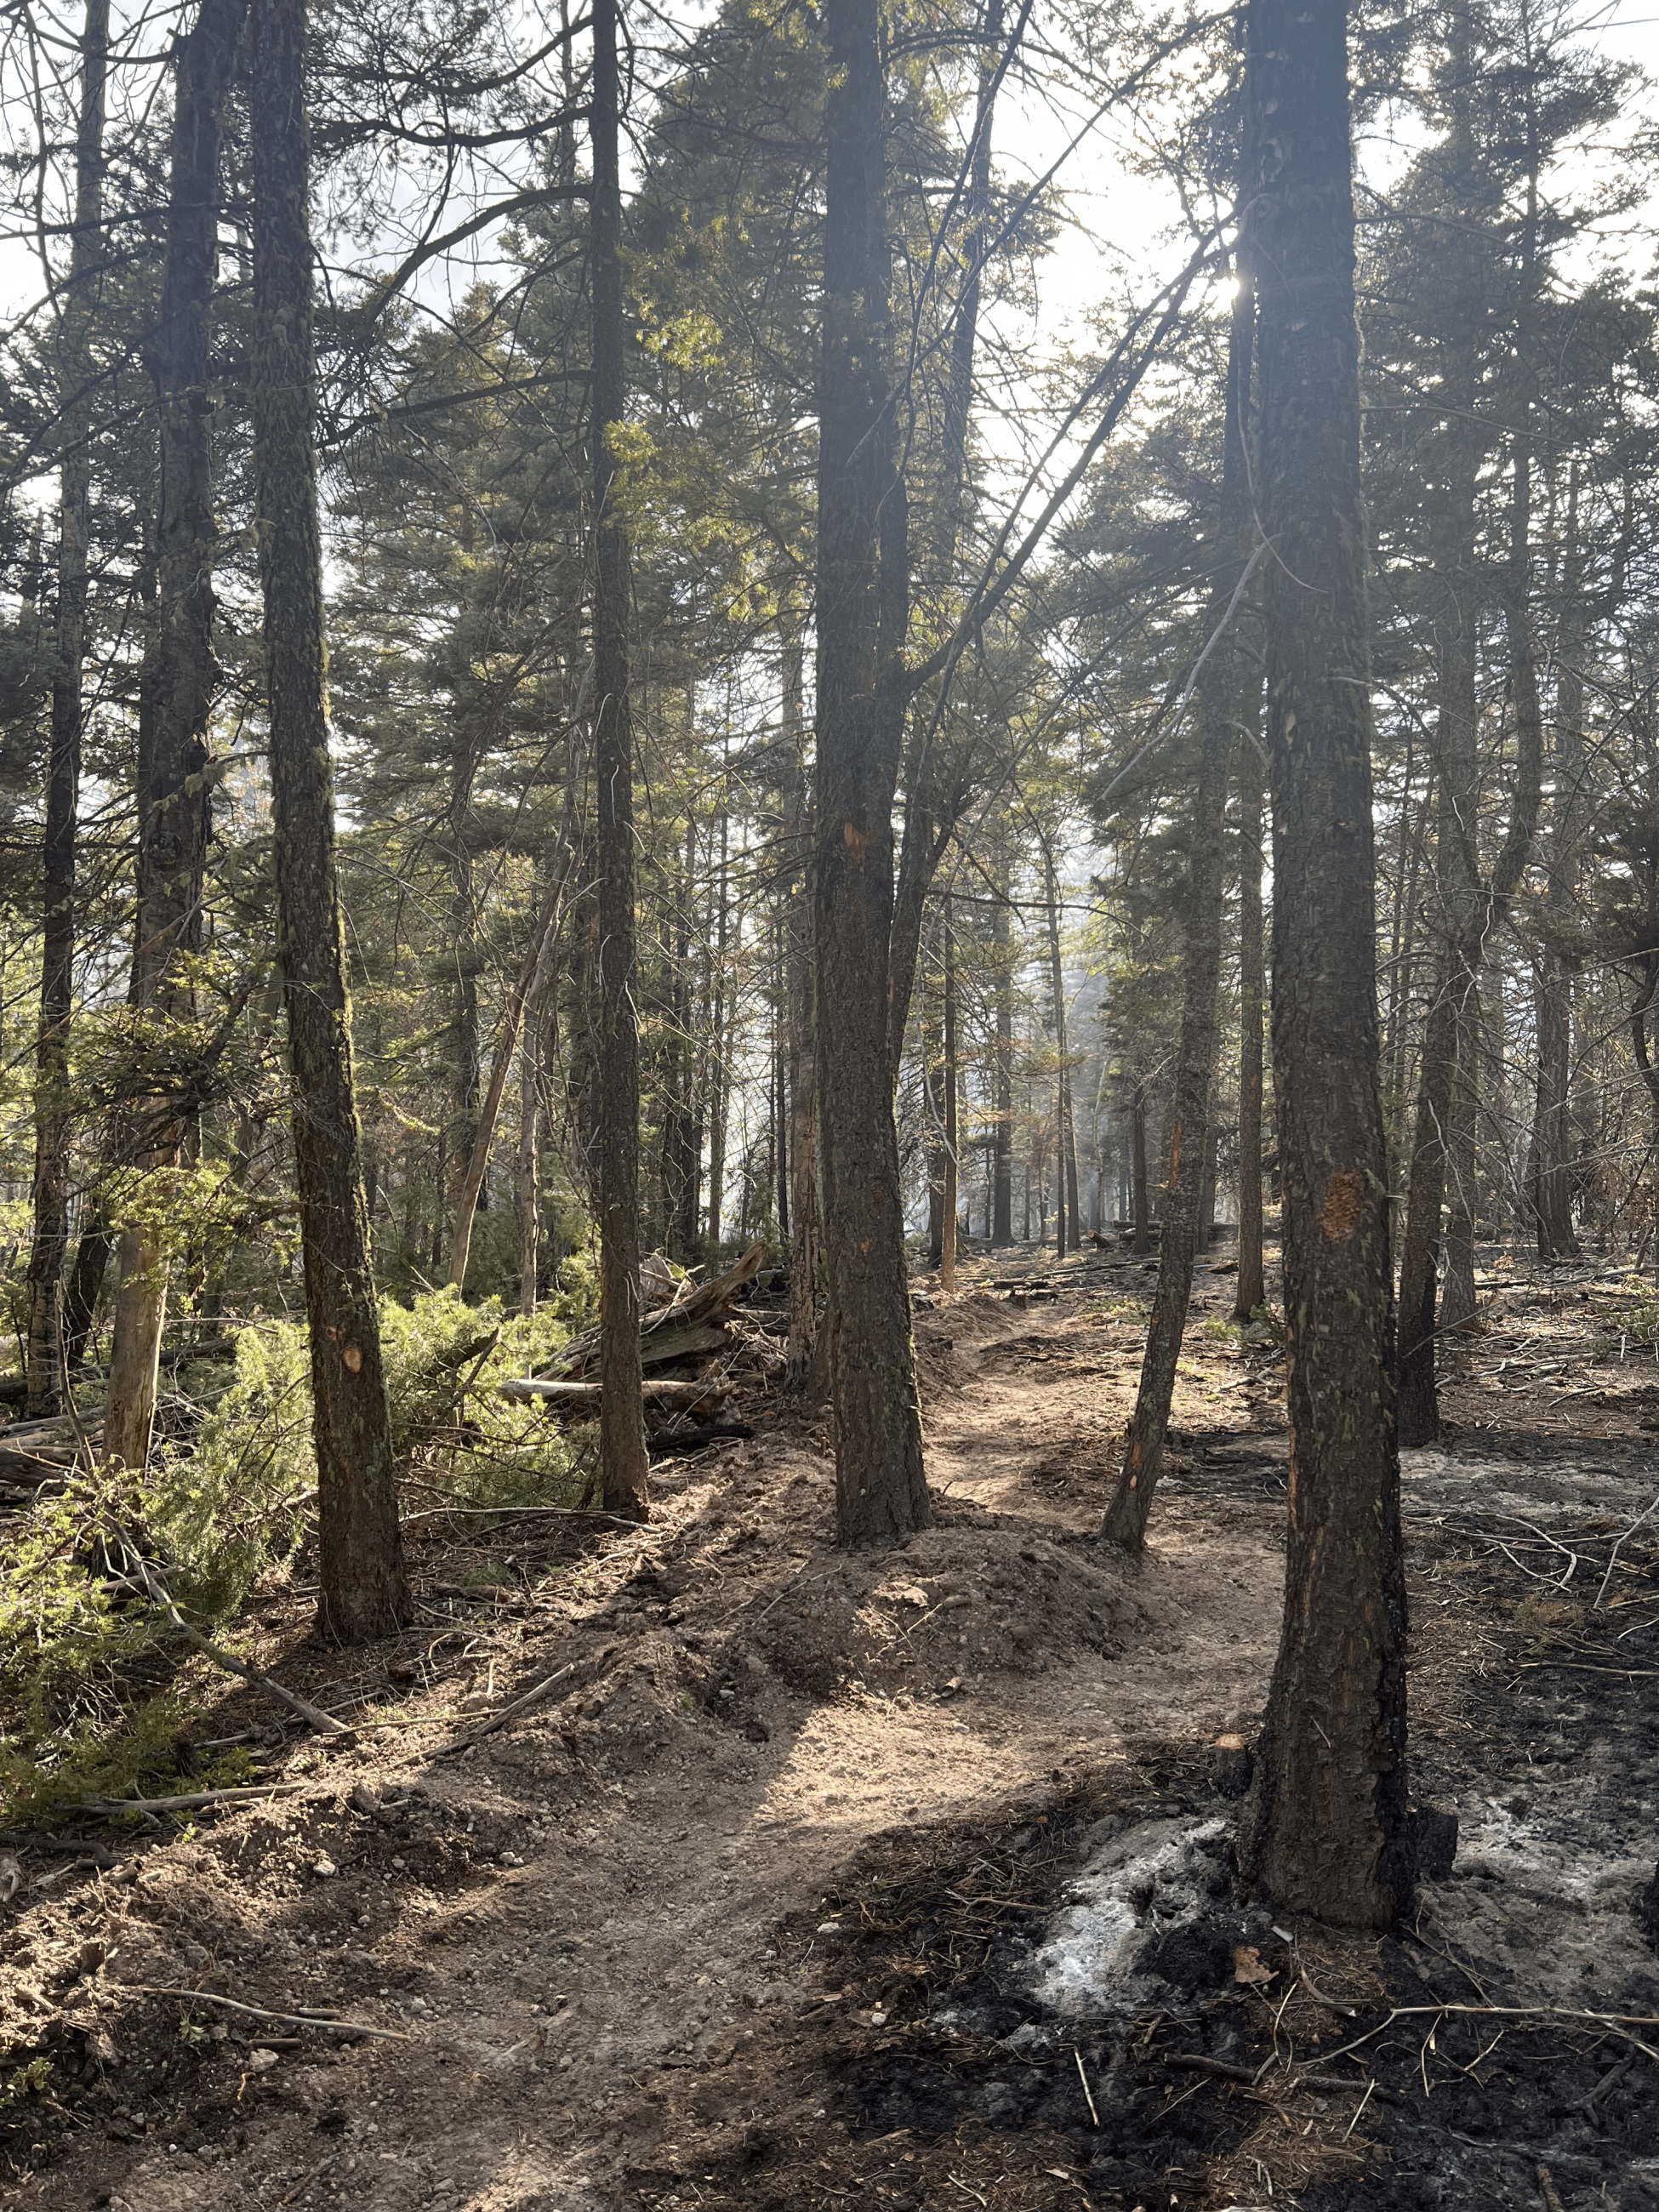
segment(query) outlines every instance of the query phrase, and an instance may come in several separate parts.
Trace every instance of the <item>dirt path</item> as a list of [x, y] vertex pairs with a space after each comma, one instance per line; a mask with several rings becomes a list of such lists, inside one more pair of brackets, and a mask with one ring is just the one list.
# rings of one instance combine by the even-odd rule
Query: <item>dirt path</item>
[[[777, 1407], [755, 1438], [669, 1476], [651, 1529], [580, 1538], [565, 1523], [526, 1522], [467, 1556], [434, 1547], [418, 1561], [428, 1596], [428, 1628], [376, 1655], [360, 1686], [397, 1723], [338, 1749], [305, 1743], [278, 1756], [288, 1795], [139, 1848], [110, 1876], [72, 1873], [23, 1893], [8, 1911], [0, 1977], [15, 2045], [50, 2059], [52, 2108], [26, 2096], [10, 2149], [17, 2203], [155, 2212], [598, 2212], [624, 2204], [783, 2204], [869, 2201], [1076, 2204], [1079, 2146], [1043, 2107], [1024, 2119], [1017, 2159], [983, 2099], [891, 2139], [881, 2181], [846, 2166], [894, 2094], [879, 2057], [890, 2013], [948, 2019], [849, 1946], [924, 1869], [965, 1917], [995, 1869], [994, 1918], [1044, 1911], [1009, 1833], [1075, 1841], [1111, 1804], [1212, 1832], [1205, 1746], [1257, 1713], [1279, 1629], [1285, 1449], [1275, 1355], [1217, 1327], [1229, 1279], [1203, 1278], [1175, 1409], [1179, 1442], [1145, 1565], [1131, 1571], [1094, 1545], [1112, 1443], [1133, 1397], [1149, 1276], [1090, 1257], [1022, 1300], [982, 1288], [922, 1317], [921, 1350], [939, 1524], [897, 1555], [848, 1559], [830, 1547], [831, 1475], [819, 1435]], [[1626, 1446], [1568, 1473], [1514, 1453], [1420, 1455], [1408, 1468], [1423, 1773], [1462, 1799], [1475, 1863], [1522, 1851], [1559, 1966], [1551, 1989], [1623, 1987], [1607, 1948], [1627, 1917], [1641, 1815], [1614, 1818], [1620, 1763], [1646, 1746], [1608, 1736], [1595, 1847], [1579, 1774], [1476, 1799], [1467, 1784], [1478, 1685], [1519, 1648], [1458, 1563], [1522, 1555], [1449, 1546], [1448, 1525], [1516, 1511], [1559, 1548], [1591, 1511], [1622, 1526], [1649, 1475], [1627, 1422]], [[466, 1753], [449, 1757], [469, 1697], [482, 1707], [567, 1665], [568, 1689]], [[313, 1689], [334, 1662], [300, 1644], [301, 1603], [272, 1600], [263, 1656]], [[309, 2027], [143, 1992], [186, 1988], [287, 2014], [335, 2013], [408, 2039], [336, 2039]], [[1484, 1890], [1457, 1923], [1458, 1941], [1501, 1949], [1510, 1920]], [[233, 1733], [252, 1709], [229, 1698], [200, 1723], [204, 1741]], [[1084, 2194], [1130, 2207], [1102, 2164]], [[1064, 2091], [1064, 2128], [1085, 2124], [1075, 2084]]]

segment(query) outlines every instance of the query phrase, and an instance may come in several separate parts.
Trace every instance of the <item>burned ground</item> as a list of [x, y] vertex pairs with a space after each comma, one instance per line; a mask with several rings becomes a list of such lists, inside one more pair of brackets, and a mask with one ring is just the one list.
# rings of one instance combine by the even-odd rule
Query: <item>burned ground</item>
[[[1142, 1565], [1103, 1555], [1093, 1535], [1138, 1368], [1148, 1276], [1091, 1254], [1012, 1299], [970, 1262], [963, 1296], [920, 1319], [937, 1527], [896, 1554], [848, 1559], [830, 1547], [830, 1474], [821, 1429], [779, 1397], [744, 1406], [757, 1434], [663, 1470], [648, 1529], [542, 1516], [416, 1531], [421, 1629], [349, 1662], [307, 1642], [307, 1600], [289, 1583], [262, 1589], [250, 1647], [273, 1674], [358, 1723], [349, 1741], [289, 1737], [268, 1705], [191, 1670], [199, 1747], [247, 1736], [267, 1796], [155, 1815], [143, 1831], [87, 1826], [116, 1865], [26, 1848], [0, 1932], [8, 2189], [21, 2205], [122, 2204], [131, 2211], [591, 2212], [616, 2206], [1634, 2206], [1659, 2199], [1659, 1966], [1634, 1914], [1655, 1861], [1659, 1518], [1636, 1525], [1653, 1496], [1654, 1358], [1619, 1326], [1630, 1294], [1618, 1279], [1486, 1284], [1487, 1330], [1457, 1353], [1446, 1447], [1406, 1456], [1415, 1783], [1421, 1802], [1457, 1810], [1459, 1851], [1407, 1925], [1382, 1939], [1334, 1936], [1236, 1893], [1215, 1737], [1254, 1729], [1277, 1638], [1286, 1474], [1280, 1366], [1269, 1332], [1224, 1328], [1229, 1278], [1203, 1275], [1177, 1386], [1175, 1449]], [[467, 1750], [452, 1749], [511, 1696], [557, 1674], [547, 1698]]]

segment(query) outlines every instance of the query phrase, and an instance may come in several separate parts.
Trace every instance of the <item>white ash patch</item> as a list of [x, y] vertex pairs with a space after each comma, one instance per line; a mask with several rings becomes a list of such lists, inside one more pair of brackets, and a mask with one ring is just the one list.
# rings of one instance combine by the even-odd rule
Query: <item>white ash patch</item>
[[1066, 2019], [1138, 2009], [1162, 1984], [1142, 1963], [1149, 1942], [1194, 1923], [1210, 1910], [1214, 1897], [1231, 1884], [1219, 1846], [1231, 1825], [1223, 1817], [1198, 1821], [1167, 1818], [1146, 1821], [1120, 1830], [1098, 1847], [1068, 1887], [1064, 1900], [1030, 1960], [1027, 1987], [1046, 2010]]

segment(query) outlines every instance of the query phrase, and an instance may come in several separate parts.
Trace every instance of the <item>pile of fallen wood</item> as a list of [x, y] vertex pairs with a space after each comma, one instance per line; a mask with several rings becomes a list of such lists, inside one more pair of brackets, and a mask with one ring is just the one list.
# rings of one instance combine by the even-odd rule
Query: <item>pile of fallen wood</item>
[[[727, 1272], [700, 1286], [690, 1277], [676, 1278], [663, 1255], [653, 1254], [641, 1265], [640, 1337], [644, 1397], [648, 1428], [683, 1420], [708, 1421], [716, 1419], [742, 1374], [766, 1376], [783, 1367], [783, 1357], [758, 1316], [745, 1317], [739, 1302], [765, 1260], [767, 1246], [758, 1242]], [[554, 1365], [544, 1373], [502, 1383], [501, 1395], [518, 1401], [540, 1401], [551, 1410], [578, 1415], [596, 1413], [603, 1394], [599, 1374], [600, 1334], [597, 1324], [568, 1341]]]

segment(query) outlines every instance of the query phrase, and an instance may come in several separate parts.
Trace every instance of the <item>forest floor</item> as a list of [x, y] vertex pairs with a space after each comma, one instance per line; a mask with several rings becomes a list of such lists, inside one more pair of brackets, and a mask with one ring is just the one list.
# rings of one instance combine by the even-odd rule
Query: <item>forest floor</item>
[[[1175, 1405], [1176, 1444], [1140, 1565], [1103, 1553], [1094, 1535], [1136, 1380], [1152, 1274], [1139, 1261], [1086, 1253], [1060, 1267], [1028, 1254], [968, 1261], [958, 1298], [918, 1316], [936, 1527], [894, 1555], [838, 1554], [824, 1429], [781, 1398], [749, 1407], [756, 1437], [664, 1469], [648, 1528], [526, 1516], [467, 1546], [430, 1521], [411, 1532], [421, 1627], [349, 1660], [310, 1642], [308, 1601], [286, 1584], [262, 1591], [248, 1648], [279, 1680], [358, 1714], [351, 1739], [287, 1737], [253, 1695], [203, 1675], [200, 1744], [258, 1730], [276, 1795], [112, 1833], [112, 1870], [25, 1851], [21, 1889], [0, 1910], [0, 2198], [21, 2206], [174, 2212], [615, 2212], [615, 2208], [1120, 2208], [1626, 2207], [1659, 2202], [1659, 1966], [1632, 1911], [1658, 1853], [1659, 1517], [1635, 1526], [1658, 1487], [1659, 1370], [1626, 1280], [1589, 1263], [1548, 1278], [1488, 1255], [1481, 1331], [1453, 1352], [1445, 1448], [1406, 1455], [1414, 1778], [1419, 1802], [1457, 1811], [1460, 1847], [1408, 1925], [1383, 1938], [1338, 1936], [1235, 1895], [1218, 1735], [1254, 1730], [1278, 1639], [1286, 1449], [1279, 1355], [1228, 1328], [1231, 1275], [1201, 1271]], [[451, 1750], [505, 1699], [566, 1668], [548, 1697], [466, 1750]]]

